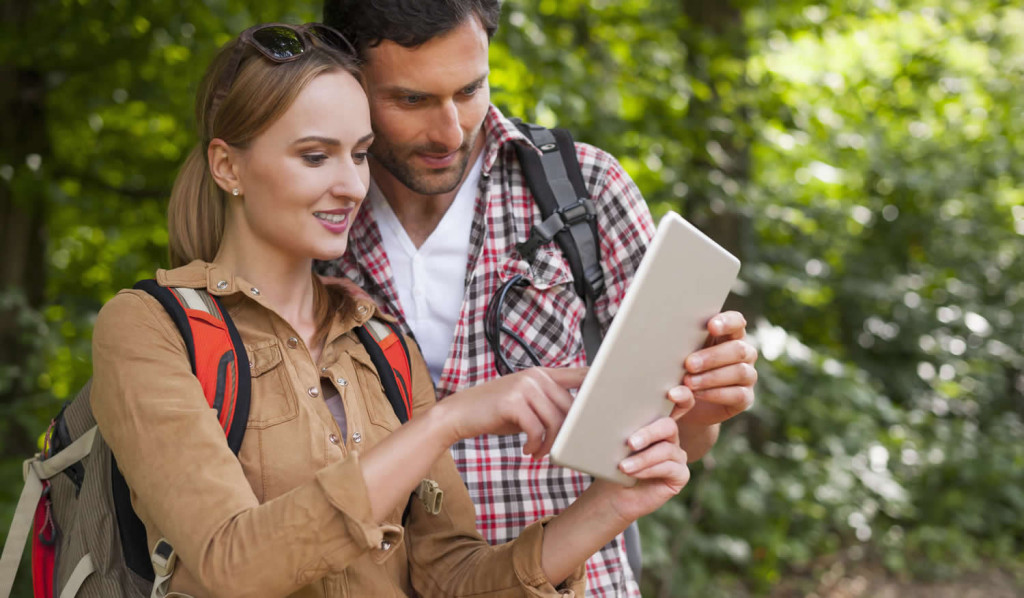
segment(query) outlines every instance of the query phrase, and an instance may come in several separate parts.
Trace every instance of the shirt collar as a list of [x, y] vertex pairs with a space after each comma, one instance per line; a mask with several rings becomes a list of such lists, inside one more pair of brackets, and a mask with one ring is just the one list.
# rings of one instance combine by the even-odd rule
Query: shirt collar
[[[491, 105], [485, 118], [484, 123], [485, 146], [483, 152], [484, 158], [482, 168], [482, 174], [485, 178], [490, 176], [490, 172], [498, 158], [499, 150], [508, 143], [519, 143], [534, 147], [527, 137], [516, 127], [515, 123], [505, 117], [496, 106]], [[538, 153], [541, 151], [534, 148]]]
[[[240, 294], [268, 308], [259, 289], [241, 277], [233, 275], [228, 269], [216, 264], [199, 260], [195, 260], [184, 266], [169, 270], [159, 269], [156, 274], [157, 283], [164, 287], [203, 288], [213, 296], [224, 297], [236, 294]], [[346, 329], [363, 324], [374, 316], [392, 323], [395, 319], [381, 311], [373, 300], [366, 296], [356, 296], [355, 301], [355, 308], [350, 316], [342, 318], [340, 323], [337, 318], [331, 328], [339, 324]]]

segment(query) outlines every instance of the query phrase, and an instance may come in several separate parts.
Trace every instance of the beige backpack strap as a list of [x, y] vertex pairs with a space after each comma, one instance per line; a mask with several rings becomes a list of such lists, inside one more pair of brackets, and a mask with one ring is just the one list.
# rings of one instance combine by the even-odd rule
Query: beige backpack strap
[[42, 481], [32, 464], [40, 462], [40, 455], [33, 458], [25, 461], [23, 468], [25, 479], [25, 484], [17, 505], [11, 527], [8, 534], [0, 561], [0, 597], [6, 598], [10, 595], [26, 541], [33, 525], [35, 511], [43, 490]]
[[167, 596], [169, 583], [170, 579], [173, 574], [176, 563], [176, 555], [172, 546], [165, 538], [161, 538], [155, 545], [151, 555], [151, 560], [155, 575], [154, 582], [150, 598], [163, 598]]
[[90, 552], [85, 555], [81, 558], [75, 567], [66, 584], [60, 594], [60, 598], [74, 598], [78, 593], [85, 581], [95, 570], [95, 566]]
[[6, 598], [10, 595], [28, 536], [32, 529], [35, 511], [43, 491], [42, 482], [56, 475], [69, 466], [81, 460], [91, 452], [96, 433], [95, 425], [63, 450], [45, 461], [39, 454], [23, 463], [23, 476], [25, 484], [17, 505], [11, 527], [8, 534], [0, 561], [0, 597]]

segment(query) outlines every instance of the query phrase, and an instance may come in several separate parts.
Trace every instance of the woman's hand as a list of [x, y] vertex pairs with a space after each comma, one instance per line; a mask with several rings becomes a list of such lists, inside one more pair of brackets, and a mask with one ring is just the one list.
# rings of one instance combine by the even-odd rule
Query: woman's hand
[[550, 368], [534, 367], [456, 393], [440, 401], [434, 408], [449, 426], [450, 444], [460, 439], [469, 438], [488, 433], [505, 435], [525, 432], [528, 436], [522, 452], [539, 459], [548, 453], [574, 399], [568, 390], [580, 387], [588, 368]]
[[604, 497], [621, 520], [627, 524], [642, 516], [653, 512], [682, 490], [690, 478], [686, 452], [679, 445], [679, 431], [675, 418], [664, 417], [642, 428], [629, 437], [628, 445], [636, 452], [619, 463], [619, 469], [637, 480], [637, 484], [631, 487], [624, 487], [619, 484], [598, 480], [593, 483], [594, 492]]

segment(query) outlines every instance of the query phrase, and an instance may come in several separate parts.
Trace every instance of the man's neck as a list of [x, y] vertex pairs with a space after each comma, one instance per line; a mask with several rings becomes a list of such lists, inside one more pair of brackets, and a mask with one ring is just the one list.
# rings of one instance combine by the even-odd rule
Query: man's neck
[[374, 181], [396, 216], [414, 246], [418, 248], [427, 240], [439, 224], [471, 172], [485, 145], [485, 134], [481, 133], [477, 138], [476, 146], [470, 155], [467, 167], [457, 187], [448, 193], [427, 195], [415, 192], [400, 182], [389, 172], [371, 159], [370, 163], [371, 175]]

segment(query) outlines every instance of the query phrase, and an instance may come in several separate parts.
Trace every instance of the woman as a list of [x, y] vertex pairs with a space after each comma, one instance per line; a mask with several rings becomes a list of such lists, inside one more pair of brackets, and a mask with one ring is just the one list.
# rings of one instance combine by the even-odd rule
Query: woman
[[[529, 526], [515, 542], [491, 548], [476, 534], [473, 505], [447, 451], [453, 441], [486, 433], [527, 433], [526, 450], [538, 459], [547, 454], [585, 370], [536, 368], [452, 395], [436, 406], [428, 371], [414, 343], [408, 343], [413, 363], [413, 419], [401, 427], [382, 391], [375, 369], [352, 330], [376, 314], [374, 304], [321, 284], [311, 273], [312, 260], [335, 258], [346, 249], [348, 227], [366, 192], [369, 178], [366, 154], [372, 139], [367, 101], [342, 37], [327, 27], [270, 25], [251, 28], [221, 52], [208, 70], [196, 100], [201, 143], [190, 155], [177, 179], [169, 211], [172, 269], [156, 273], [161, 286], [202, 288], [219, 297], [236, 324], [252, 364], [252, 398], [246, 435], [237, 458], [230, 450], [191, 370], [182, 338], [158, 302], [142, 291], [121, 291], [100, 312], [94, 332], [93, 413], [132, 491], [133, 506], [146, 527], [150, 548], [162, 537], [174, 547], [177, 560], [169, 591], [192, 596], [357, 596], [558, 595], [558, 588], [582, 594], [584, 560], [638, 517], [657, 508], [681, 489], [689, 477], [674, 421], [667, 417], [637, 432], [630, 443], [637, 452], [622, 468], [641, 482], [631, 488], [597, 482], [561, 516]], [[437, 481], [445, 495], [436, 516], [408, 496], [423, 478]]]

